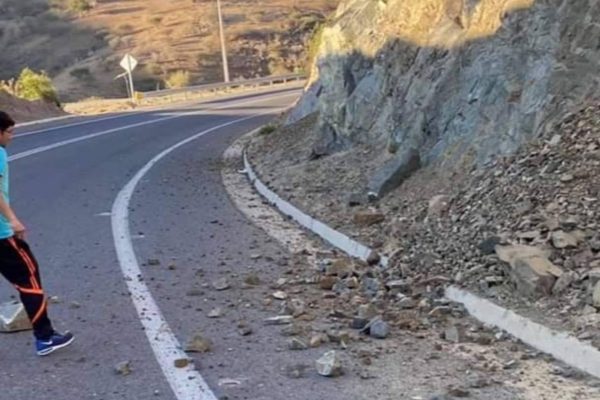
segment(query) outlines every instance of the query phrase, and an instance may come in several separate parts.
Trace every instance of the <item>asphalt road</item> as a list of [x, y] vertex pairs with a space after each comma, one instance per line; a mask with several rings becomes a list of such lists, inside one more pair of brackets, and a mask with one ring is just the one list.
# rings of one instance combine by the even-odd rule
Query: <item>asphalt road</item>
[[[281, 254], [275, 245], [255, 230], [244, 237], [242, 230], [254, 230], [228, 201], [220, 186], [219, 161], [221, 153], [240, 135], [266, 122], [296, 99], [300, 93], [298, 89], [276, 89], [270, 92], [169, 109], [111, 117], [70, 120], [19, 129], [9, 150], [11, 174], [11, 201], [17, 213], [28, 228], [28, 239], [41, 265], [42, 279], [48, 295], [58, 297], [48, 310], [57, 329], [74, 331], [77, 340], [71, 347], [42, 359], [35, 355], [31, 333], [1, 334], [0, 339], [0, 399], [23, 400], [32, 398], [68, 400], [95, 399], [209, 399], [217, 397], [220, 375], [202, 372], [202, 378], [192, 368], [175, 369], [172, 360], [178, 356], [176, 347], [198, 329], [198, 319], [192, 316], [201, 312], [202, 295], [197, 298], [185, 296], [193, 287], [206, 288], [207, 280], [198, 278], [208, 271], [249, 262], [251, 249]], [[9, 300], [16, 293], [5, 281], [0, 281], [0, 302]], [[121, 361], [129, 361], [133, 372], [126, 377], [116, 374], [113, 367]], [[143, 289], [136, 306], [129, 292]], [[140, 268], [143, 278], [128, 275], [131, 267]], [[147, 259], [159, 259], [162, 265], [153, 267], [146, 264]], [[173, 387], [186, 380], [191, 383], [181, 390]], [[145, 333], [154, 328], [158, 329], [154, 339]], [[134, 260], [127, 260], [127, 251], [135, 251]], [[118, 224], [129, 234], [118, 235]], [[212, 391], [203, 391], [205, 378]], [[191, 140], [176, 148], [172, 147], [187, 139]]]

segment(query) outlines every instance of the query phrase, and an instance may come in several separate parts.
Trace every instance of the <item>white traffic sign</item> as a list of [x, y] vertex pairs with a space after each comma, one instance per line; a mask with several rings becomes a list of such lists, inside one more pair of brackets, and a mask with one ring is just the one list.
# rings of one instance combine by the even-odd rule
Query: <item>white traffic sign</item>
[[129, 94], [132, 100], [133, 100], [135, 96], [135, 92], [132, 74], [132, 72], [136, 67], [138, 65], [138, 61], [134, 57], [127, 53], [122, 60], [120, 64], [121, 67], [126, 70], [126, 72], [129, 78]]
[[136, 67], [138, 65], [138, 61], [132, 56], [130, 54], [126, 54], [122, 60], [120, 64], [120, 66], [128, 72], [132, 72]]

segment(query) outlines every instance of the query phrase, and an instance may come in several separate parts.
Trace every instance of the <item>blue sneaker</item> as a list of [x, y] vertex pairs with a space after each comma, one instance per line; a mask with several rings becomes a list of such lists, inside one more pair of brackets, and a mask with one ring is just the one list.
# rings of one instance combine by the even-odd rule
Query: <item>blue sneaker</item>
[[60, 334], [56, 332], [47, 340], [36, 339], [36, 350], [38, 356], [44, 356], [48, 355], [56, 350], [60, 349], [69, 345], [74, 341], [74, 336], [69, 332], [65, 332], [65, 334]]

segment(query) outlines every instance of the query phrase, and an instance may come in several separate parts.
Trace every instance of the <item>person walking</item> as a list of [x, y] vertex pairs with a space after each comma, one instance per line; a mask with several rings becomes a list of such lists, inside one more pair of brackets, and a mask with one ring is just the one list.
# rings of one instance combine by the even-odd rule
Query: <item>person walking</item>
[[26, 227], [19, 220], [10, 206], [9, 193], [9, 179], [8, 156], [6, 148], [12, 140], [15, 122], [6, 112], [0, 111], [0, 272], [17, 290], [33, 327], [36, 351], [39, 356], [45, 356], [72, 343], [75, 337], [69, 332], [62, 334], [55, 331], [47, 314], [47, 299], [43, 291], [38, 264], [29, 246], [25, 240]]

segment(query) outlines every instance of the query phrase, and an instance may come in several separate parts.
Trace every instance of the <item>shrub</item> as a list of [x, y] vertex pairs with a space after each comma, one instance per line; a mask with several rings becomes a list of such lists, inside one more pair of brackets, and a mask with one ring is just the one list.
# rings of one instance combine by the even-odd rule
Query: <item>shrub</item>
[[166, 86], [169, 88], [182, 88], [190, 85], [191, 79], [190, 75], [188, 71], [179, 70], [170, 74], [165, 81]]
[[16, 83], [16, 90], [18, 97], [29, 100], [41, 100], [58, 103], [58, 96], [50, 78], [49, 78], [45, 72], [36, 72], [26, 67], [21, 73]]
[[269, 124], [260, 129], [258, 133], [258, 135], [268, 135], [272, 133], [277, 129], [275, 125]]
[[322, 42], [325, 25], [321, 23], [318, 23], [313, 33], [310, 41], [308, 46], [307, 57], [307, 61], [306, 70], [310, 71], [317, 55]]
[[76, 12], [80, 13], [88, 11], [92, 9], [93, 5], [91, 0], [69, 0], [68, 5], [68, 9], [73, 12]]
[[156, 27], [160, 26], [163, 20], [163, 17], [158, 15], [150, 15], [146, 16], [146, 19], [149, 24], [155, 27]]

